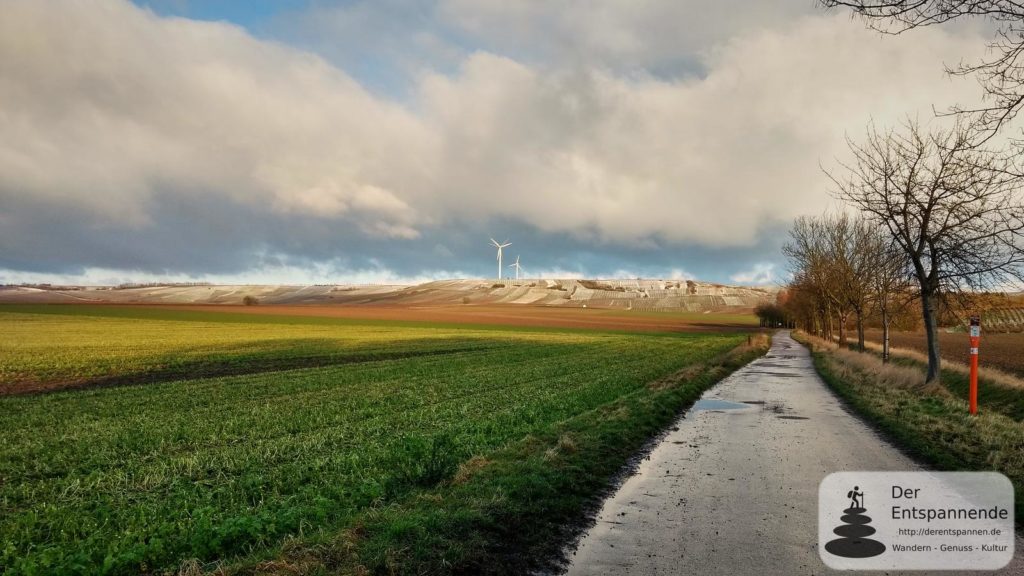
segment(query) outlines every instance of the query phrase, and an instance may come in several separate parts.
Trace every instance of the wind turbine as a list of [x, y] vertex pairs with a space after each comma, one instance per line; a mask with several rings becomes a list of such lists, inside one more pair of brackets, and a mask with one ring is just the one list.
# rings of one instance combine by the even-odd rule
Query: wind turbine
[[515, 279], [518, 281], [520, 278], [520, 272], [522, 268], [521, 267], [519, 263], [519, 259], [520, 259], [519, 255], [517, 255], [515, 262], [508, 267], [517, 269], [516, 270], [516, 274]]
[[491, 237], [491, 242], [497, 249], [498, 275], [498, 280], [502, 280], [502, 250], [503, 248], [511, 245], [511, 243], [507, 242], [503, 244], [499, 243]]

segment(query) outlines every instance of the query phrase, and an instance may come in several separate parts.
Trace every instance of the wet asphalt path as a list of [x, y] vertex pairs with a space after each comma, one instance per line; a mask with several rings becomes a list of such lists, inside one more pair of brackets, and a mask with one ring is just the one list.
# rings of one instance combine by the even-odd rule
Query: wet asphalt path
[[[739, 370], [707, 392], [641, 464], [638, 469], [604, 505], [593, 528], [580, 541], [567, 573], [573, 576], [602, 574], [641, 575], [721, 574], [726, 575], [823, 574], [834, 573], [823, 564], [817, 553], [817, 494], [819, 482], [831, 472], [859, 470], [919, 470], [919, 466], [890, 445], [859, 419], [847, 412], [814, 371], [809, 352], [785, 332], [778, 333], [768, 354]], [[1003, 574], [1024, 574], [1021, 543], [1018, 539], [1016, 559]]]

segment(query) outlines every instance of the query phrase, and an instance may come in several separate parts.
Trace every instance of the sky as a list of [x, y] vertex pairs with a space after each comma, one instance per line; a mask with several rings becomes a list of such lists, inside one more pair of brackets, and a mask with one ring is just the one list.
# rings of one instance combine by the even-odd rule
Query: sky
[[943, 67], [982, 55], [986, 36], [978, 26], [935, 27], [896, 37], [874, 33], [846, 13], [825, 11], [810, 0], [443, 0], [430, 1], [0, 0], [0, 283], [42, 282], [106, 284], [136, 281], [208, 281], [228, 283], [402, 283], [454, 277], [494, 277], [497, 272], [492, 238], [513, 243], [505, 251], [506, 265], [518, 254], [528, 277], [687, 278], [724, 283], [767, 284], [786, 282], [786, 264], [779, 250], [794, 217], [839, 209], [822, 168], [834, 167], [847, 153], [845, 138], [862, 136], [869, 121], [888, 126], [910, 115], [930, 122], [935, 110], [978, 100], [977, 82], [946, 76]]

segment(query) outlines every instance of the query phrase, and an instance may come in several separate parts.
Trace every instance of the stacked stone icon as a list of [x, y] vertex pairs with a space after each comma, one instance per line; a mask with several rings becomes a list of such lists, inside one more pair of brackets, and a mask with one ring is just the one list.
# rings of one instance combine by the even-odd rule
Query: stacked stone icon
[[886, 548], [881, 542], [867, 538], [877, 531], [870, 526], [871, 518], [863, 513], [867, 510], [862, 507], [851, 507], [844, 510], [844, 514], [840, 520], [844, 523], [832, 531], [841, 538], [829, 541], [825, 545], [825, 550], [834, 555], [847, 558], [868, 558], [882, 554]]

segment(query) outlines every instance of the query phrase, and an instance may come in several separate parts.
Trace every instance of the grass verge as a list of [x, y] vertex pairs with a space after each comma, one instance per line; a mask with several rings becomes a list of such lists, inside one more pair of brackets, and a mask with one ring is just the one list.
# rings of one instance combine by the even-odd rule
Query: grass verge
[[944, 386], [924, 384], [923, 367], [912, 364], [883, 364], [879, 357], [838, 348], [833, 344], [799, 333], [797, 339], [811, 348], [815, 366], [825, 382], [858, 413], [876, 426], [911, 456], [943, 471], [996, 471], [1005, 474], [1014, 485], [1018, 529], [1024, 519], [1024, 424], [995, 410], [987, 410], [974, 417], [969, 415], [967, 403]]
[[[979, 370], [979, 400], [983, 403], [986, 410], [995, 410], [1018, 421], [1024, 421], [1024, 380], [1010, 373], [983, 365]], [[946, 389], [963, 400], [967, 400], [969, 396], [969, 367], [961, 363], [944, 359], [942, 363], [941, 382]], [[895, 348], [891, 350], [893, 362], [914, 367], [919, 371], [927, 367], [927, 356], [915, 350]], [[882, 347], [873, 343], [868, 343], [868, 350], [880, 356]]]

